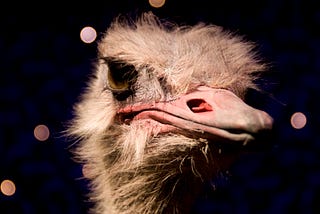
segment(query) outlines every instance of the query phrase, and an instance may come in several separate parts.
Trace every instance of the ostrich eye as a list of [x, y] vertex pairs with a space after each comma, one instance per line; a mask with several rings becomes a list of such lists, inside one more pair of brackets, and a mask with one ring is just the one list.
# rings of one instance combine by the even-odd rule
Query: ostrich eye
[[110, 89], [114, 92], [121, 92], [130, 90], [136, 78], [137, 74], [137, 72], [134, 66], [123, 61], [117, 59], [111, 58], [103, 58], [103, 59], [108, 66], [109, 70], [107, 76], [108, 85]]

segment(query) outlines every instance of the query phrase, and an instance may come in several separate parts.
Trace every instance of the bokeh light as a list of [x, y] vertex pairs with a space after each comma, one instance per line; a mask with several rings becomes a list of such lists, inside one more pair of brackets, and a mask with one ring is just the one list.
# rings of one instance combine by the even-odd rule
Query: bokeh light
[[1, 192], [5, 195], [7, 196], [11, 196], [15, 193], [16, 189], [16, 187], [13, 181], [9, 180], [3, 180], [1, 183], [0, 188]]
[[305, 115], [301, 112], [298, 112], [294, 113], [291, 117], [291, 124], [293, 128], [297, 129], [301, 129], [306, 125], [307, 119]]
[[88, 26], [86, 27], [85, 27], [81, 30], [80, 35], [81, 40], [85, 43], [90, 43], [94, 42], [97, 36], [96, 30], [92, 27]]
[[42, 125], [37, 125], [34, 130], [34, 136], [37, 140], [41, 141], [45, 141], [49, 138], [50, 134], [49, 128], [45, 125], [41, 124]]
[[88, 179], [93, 178], [92, 170], [91, 169], [88, 164], [84, 164], [82, 167], [82, 173], [85, 178], [90, 178]]
[[149, 0], [149, 4], [153, 7], [158, 8], [162, 7], [165, 3], [165, 0]]

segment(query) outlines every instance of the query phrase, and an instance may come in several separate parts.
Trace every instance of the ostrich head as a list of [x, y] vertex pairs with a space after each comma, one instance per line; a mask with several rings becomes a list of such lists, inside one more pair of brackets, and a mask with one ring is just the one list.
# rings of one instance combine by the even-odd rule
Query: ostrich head
[[266, 70], [265, 65], [256, 58], [252, 44], [214, 25], [200, 24], [193, 26], [178, 26], [162, 22], [150, 12], [132, 22], [116, 19], [98, 43], [98, 57], [93, 74], [86, 89], [75, 107], [75, 116], [68, 131], [73, 136], [79, 139], [75, 151], [77, 158], [84, 163], [88, 172], [86, 177], [90, 179], [91, 188], [90, 199], [95, 202], [94, 213], [188, 213], [197, 195], [201, 193], [202, 186], [215, 180], [234, 160], [239, 151], [257, 142], [256, 135], [266, 130], [270, 130], [272, 126], [272, 119], [267, 113], [249, 106], [242, 100], [248, 88], [257, 88], [254, 81], [260, 71]]

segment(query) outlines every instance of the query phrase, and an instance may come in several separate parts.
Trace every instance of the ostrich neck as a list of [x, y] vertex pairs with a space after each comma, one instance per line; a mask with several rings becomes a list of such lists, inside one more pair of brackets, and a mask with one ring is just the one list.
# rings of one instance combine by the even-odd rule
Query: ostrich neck
[[[184, 136], [168, 134], [154, 138], [147, 144], [143, 157], [135, 163], [125, 161], [121, 156], [121, 149], [117, 151], [114, 147], [111, 152], [104, 160], [109, 159], [109, 164], [107, 171], [109, 187], [109, 196], [104, 199], [107, 201], [112, 201], [112, 209], [116, 214], [153, 213], [190, 213], [194, 200], [201, 192], [205, 184], [213, 182], [212, 178], [218, 178], [226, 167], [225, 165], [229, 159], [222, 155], [220, 149], [210, 142], [191, 139]], [[135, 144], [140, 142], [131, 142]], [[127, 157], [131, 155], [124, 155]]]

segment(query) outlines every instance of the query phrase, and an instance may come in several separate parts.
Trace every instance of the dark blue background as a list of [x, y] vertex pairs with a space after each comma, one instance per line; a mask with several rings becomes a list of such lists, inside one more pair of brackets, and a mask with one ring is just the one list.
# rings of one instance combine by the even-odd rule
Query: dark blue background
[[[266, 93], [262, 94], [249, 93], [248, 102], [258, 108], [265, 110], [275, 118], [274, 138], [271, 143], [272, 148], [264, 152], [242, 158], [231, 170], [233, 175], [227, 183], [222, 185], [214, 201], [201, 201], [201, 209], [203, 213], [315, 213], [316, 208], [320, 208], [320, 150], [319, 125], [320, 53], [320, 10], [315, 2], [300, 0], [289, 1], [281, 0], [259, 1], [254, 2], [225, 0], [219, 2], [199, 0], [195, 1], [168, 0], [164, 7], [157, 9], [150, 7], [147, 1], [123, 0], [96, 5], [95, 13], [86, 13], [77, 15], [56, 13], [26, 13], [19, 15], [15, 12], [0, 18], [0, 169], [0, 180], [9, 179], [15, 182], [17, 190], [13, 196], [8, 197], [0, 193], [0, 213], [42, 213], [77, 214], [86, 213], [89, 203], [85, 201], [86, 181], [81, 179], [81, 167], [72, 161], [69, 149], [71, 143], [61, 136], [65, 122], [71, 118], [72, 105], [76, 102], [92, 69], [92, 63], [96, 56], [96, 43], [86, 44], [79, 39], [80, 30], [85, 26], [90, 25], [96, 29], [99, 37], [109, 25], [112, 18], [120, 13], [135, 13], [150, 10], [161, 17], [184, 24], [194, 24], [200, 21], [223, 26], [257, 43], [261, 56], [271, 64], [270, 71], [261, 82]], [[307, 117], [307, 124], [301, 131], [290, 127], [290, 116], [297, 111], [303, 112]], [[39, 142], [34, 138], [33, 131], [37, 124], [44, 124], [49, 127], [51, 135], [47, 142]]]

